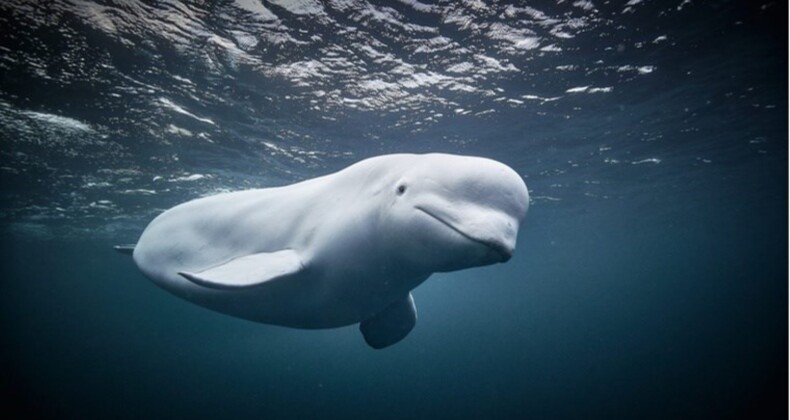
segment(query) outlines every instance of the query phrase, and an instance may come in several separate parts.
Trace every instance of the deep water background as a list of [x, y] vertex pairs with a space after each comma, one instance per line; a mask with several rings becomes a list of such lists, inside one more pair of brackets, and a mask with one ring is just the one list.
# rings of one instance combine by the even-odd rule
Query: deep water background
[[[349, 2], [316, 3], [308, 1], [177, 3], [63, 1], [40, 7], [24, 0], [1, 4], [0, 71], [0, 326], [2, 333], [2, 404], [37, 418], [769, 418], [786, 416], [788, 361], [787, 5], [768, 2], [540, 2], [525, 4], [458, 2]], [[513, 259], [505, 264], [434, 276], [414, 291], [419, 320], [403, 342], [379, 352], [366, 347], [356, 326], [332, 330], [302, 331], [257, 324], [215, 313], [181, 300], [153, 286], [113, 244], [133, 242], [152, 216], [181, 201], [226, 190], [278, 185], [329, 173], [370, 155], [436, 151], [487, 156], [507, 163], [525, 178], [533, 200]]]

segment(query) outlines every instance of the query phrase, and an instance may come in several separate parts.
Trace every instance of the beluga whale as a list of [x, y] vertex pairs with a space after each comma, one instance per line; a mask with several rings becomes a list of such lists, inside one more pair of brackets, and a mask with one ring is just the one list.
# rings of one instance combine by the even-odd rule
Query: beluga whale
[[415, 326], [417, 314], [411, 291], [433, 274], [506, 262], [514, 253], [518, 231], [529, 207], [528, 190], [520, 175], [502, 162], [480, 157], [433, 153], [385, 155], [366, 159], [334, 173], [285, 186], [229, 192], [188, 201], [163, 212], [146, 227], [136, 244], [116, 247], [118, 251], [132, 254], [135, 264], [152, 282], [180, 297], [215, 311], [257, 322], [301, 329], [333, 328], [357, 324], [368, 346], [378, 349], [400, 342]]

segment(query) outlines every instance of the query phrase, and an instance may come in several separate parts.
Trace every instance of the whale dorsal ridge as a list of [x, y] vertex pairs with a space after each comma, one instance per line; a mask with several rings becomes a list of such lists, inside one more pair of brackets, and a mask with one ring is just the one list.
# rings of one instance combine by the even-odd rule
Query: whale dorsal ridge
[[178, 274], [199, 285], [217, 289], [226, 289], [247, 287], [259, 285], [276, 279], [286, 277], [300, 272], [304, 267], [301, 259], [296, 251], [288, 249], [275, 252], [254, 254], [240, 257], [233, 259], [228, 262], [195, 273], [187, 272], [179, 272]]

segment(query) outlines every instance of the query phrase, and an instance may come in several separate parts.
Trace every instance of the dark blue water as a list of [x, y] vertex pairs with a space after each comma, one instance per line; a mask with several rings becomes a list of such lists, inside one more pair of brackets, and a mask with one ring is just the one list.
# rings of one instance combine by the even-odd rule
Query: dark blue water
[[[35, 417], [76, 418], [757, 418], [786, 415], [788, 362], [787, 8], [782, 2], [688, 1], [463, 2], [245, 1], [205, 3], [67, 0], [47, 3], [16, 0], [0, 4], [0, 323], [3, 338], [2, 401]], [[356, 327], [316, 331], [301, 331], [252, 323], [199, 308], [152, 285], [127, 257], [112, 252], [111, 245], [133, 242], [153, 216], [182, 201], [223, 191], [280, 185], [336, 171], [360, 159], [386, 153], [434, 151], [487, 156], [508, 164], [524, 177], [533, 200], [513, 259], [505, 264], [434, 276], [413, 292], [420, 317], [414, 331], [398, 345], [376, 352], [365, 345]]]

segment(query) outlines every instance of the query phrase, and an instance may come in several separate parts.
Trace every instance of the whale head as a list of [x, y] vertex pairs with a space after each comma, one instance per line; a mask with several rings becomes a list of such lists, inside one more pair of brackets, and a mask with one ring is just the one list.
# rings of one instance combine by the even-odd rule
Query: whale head
[[442, 154], [413, 155], [400, 169], [399, 176], [390, 178], [389, 185], [382, 189], [389, 197], [384, 223], [387, 236], [393, 238], [407, 264], [412, 264], [431, 272], [444, 272], [508, 261], [514, 253], [519, 226], [526, 215], [529, 204], [528, 190], [522, 178], [511, 168], [499, 162], [485, 158]]

